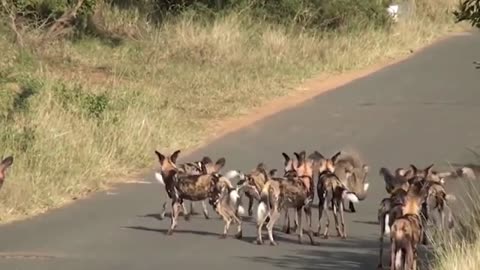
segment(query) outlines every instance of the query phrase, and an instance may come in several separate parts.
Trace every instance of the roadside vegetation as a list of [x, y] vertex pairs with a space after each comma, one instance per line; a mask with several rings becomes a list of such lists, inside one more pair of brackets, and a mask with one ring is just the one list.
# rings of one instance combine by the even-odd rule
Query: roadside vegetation
[[0, 194], [0, 221], [5, 222], [41, 213], [101, 189], [155, 163], [154, 149], [170, 150], [192, 148], [212, 134], [218, 121], [243, 114], [273, 98], [285, 95], [305, 79], [321, 74], [329, 75], [358, 69], [405, 55], [460, 27], [451, 14], [457, 0], [421, 0], [401, 2], [409, 11], [399, 15], [399, 22], [394, 24], [385, 11], [390, 2], [378, 0], [304, 1], [282, 0], [273, 1], [261, 0], [224, 1], [92, 0], [77, 1], [49, 0], [26, 0], [18, 1], [0, 0], [0, 156], [14, 155], [15, 160]]

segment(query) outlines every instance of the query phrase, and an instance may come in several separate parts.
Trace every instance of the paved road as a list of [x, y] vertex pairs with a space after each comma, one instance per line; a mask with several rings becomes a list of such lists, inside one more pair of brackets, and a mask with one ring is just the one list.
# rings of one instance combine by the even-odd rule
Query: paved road
[[[160, 184], [126, 185], [117, 190], [120, 194], [113, 196], [98, 194], [92, 198], [28, 221], [0, 227], [0, 269], [10, 270], [19, 269], [92, 269], [167, 269], [172, 266], [181, 269], [294, 269], [372, 269], [376, 264], [378, 226], [375, 222], [378, 202], [385, 192], [378, 171], [381, 166], [397, 167], [414, 163], [423, 166], [433, 162], [444, 165], [446, 160], [455, 162], [469, 162], [471, 156], [465, 148], [480, 145], [480, 126], [472, 123], [480, 113], [480, 71], [474, 68], [471, 61], [480, 59], [480, 35], [457, 37], [444, 41], [408, 60], [315, 98], [296, 108], [290, 109], [262, 121], [249, 128], [231, 134], [192, 154], [189, 159], [208, 154], [214, 158], [227, 157], [227, 168], [251, 169], [261, 160], [271, 167], [282, 168], [282, 151], [291, 152], [304, 149], [308, 151], [318, 150], [329, 156], [342, 147], [355, 147], [367, 160], [371, 166], [369, 197], [357, 208], [358, 213], [346, 215], [349, 239], [342, 241], [336, 238], [325, 240], [319, 239], [319, 246], [298, 245], [295, 235], [276, 234], [280, 244], [276, 247], [251, 245], [255, 237], [253, 224], [247, 222], [243, 241], [231, 238], [224, 240], [217, 239], [223, 225], [218, 219], [206, 220], [201, 215], [195, 216], [189, 224], [181, 218], [177, 234], [171, 237], [164, 236], [170, 220], [159, 221], [154, 217], [160, 211], [160, 197], [165, 194]], [[38, 256], [20, 258], [20, 254], [29, 254]], [[18, 255], [6, 259], [6, 254]]]

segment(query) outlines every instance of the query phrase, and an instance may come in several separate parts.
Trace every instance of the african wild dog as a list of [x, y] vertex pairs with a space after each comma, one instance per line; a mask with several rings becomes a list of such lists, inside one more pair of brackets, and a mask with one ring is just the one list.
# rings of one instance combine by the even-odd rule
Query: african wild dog
[[[454, 200], [454, 196], [444, 193], [443, 185], [444, 181], [443, 177], [451, 175], [451, 173], [445, 172], [439, 173], [432, 170], [433, 164], [422, 170], [411, 164], [408, 169], [397, 168], [393, 174], [386, 168], [381, 168], [380, 173], [384, 178], [386, 190], [390, 194], [390, 198], [385, 198], [381, 201], [381, 205], [378, 211], [378, 219], [381, 226], [381, 230], [379, 242], [380, 247], [379, 258], [379, 267], [382, 267], [381, 263], [383, 254], [383, 239], [384, 235], [389, 235], [394, 222], [404, 214], [402, 211], [406, 203], [408, 192], [412, 189], [412, 185], [419, 182], [423, 184], [423, 189], [425, 193], [425, 197], [421, 202], [420, 206], [422, 215], [420, 219], [422, 230], [422, 235], [421, 239], [423, 244], [427, 244], [426, 229], [426, 224], [428, 220], [429, 212], [429, 208], [431, 209], [441, 205], [445, 206], [448, 200]], [[452, 223], [451, 216], [449, 216], [449, 227]]]
[[[238, 239], [242, 238], [242, 221], [240, 215], [244, 214], [244, 210], [240, 203], [241, 203], [240, 198], [238, 191], [241, 187], [234, 188], [232, 184], [228, 178], [217, 174], [212, 178], [215, 183], [211, 186], [209, 203], [212, 205], [215, 210], [223, 219], [225, 223], [223, 234], [221, 234], [220, 238], [226, 238], [230, 225], [233, 221], [238, 224], [237, 232], [234, 237]], [[240, 181], [244, 180], [242, 177]]]
[[416, 174], [411, 180], [409, 188], [403, 205], [401, 208], [401, 216], [395, 219], [392, 225], [390, 234], [391, 246], [390, 255], [391, 261], [391, 270], [409, 269], [416, 270], [416, 268], [418, 257], [418, 246], [424, 236], [424, 228], [421, 216], [421, 209], [427, 195], [428, 189], [428, 182], [424, 176], [420, 174]]
[[[216, 172], [216, 168], [212, 161], [209, 157], [203, 157], [202, 160], [193, 162], [184, 163], [177, 166], [178, 171], [178, 175], [198, 175], [202, 174], [202, 164], [204, 164], [207, 170], [207, 173], [212, 173]], [[190, 213], [187, 209], [185, 203], [182, 203], [183, 212], [186, 220], [189, 220], [190, 215], [194, 214], [193, 201], [190, 201]], [[209, 219], [206, 200], [203, 200], [202, 203], [203, 213], [205, 218]], [[159, 173], [155, 173], [155, 179], [163, 185], [165, 185], [163, 177]], [[166, 211], [166, 202], [164, 202], [162, 211], [160, 215], [162, 220], [164, 218]], [[176, 152], [171, 156], [177, 159], [174, 155]]]
[[[337, 157], [342, 153], [338, 152], [329, 159], [326, 158], [318, 152], [314, 153], [320, 157], [320, 162], [317, 186], [317, 192], [319, 199], [319, 217], [318, 228], [315, 234], [320, 236], [321, 226], [321, 221], [324, 211], [327, 212], [325, 216], [327, 220], [323, 237], [328, 239], [328, 233], [330, 222], [328, 215], [328, 204], [332, 203], [332, 210], [337, 232], [339, 236], [345, 239], [347, 237], [346, 232], [344, 218], [343, 200], [347, 199], [352, 202], [357, 203], [358, 199], [356, 195], [347, 188], [337, 176], [335, 173]], [[350, 177], [350, 172], [346, 172], [346, 178]], [[340, 214], [340, 224], [339, 221], [338, 214]]]
[[167, 157], [157, 151], [155, 151], [160, 163], [160, 172], [156, 174], [158, 181], [164, 183], [169, 197], [172, 201], [172, 208], [171, 227], [166, 234], [171, 235], [176, 226], [179, 213], [184, 200], [197, 201], [202, 201], [210, 198], [213, 190], [213, 186], [219, 184], [224, 185], [227, 179], [218, 173], [223, 167], [226, 161], [225, 158], [221, 158], [212, 166], [213, 170], [209, 173], [207, 166], [202, 163], [202, 174], [182, 174], [179, 170], [176, 164], [177, 157], [180, 151], [176, 150], [171, 156]]
[[14, 156], [9, 156], [5, 158], [0, 162], [0, 189], [1, 189], [6, 178], [7, 169], [12, 165], [14, 160], [13, 157]]
[[[269, 177], [263, 188], [260, 195], [260, 202], [257, 208], [257, 239], [255, 242], [258, 244], [263, 244], [262, 235], [262, 227], [268, 217], [267, 229], [271, 245], [277, 245], [273, 238], [273, 227], [280, 216], [281, 211], [286, 208], [295, 208], [299, 216], [299, 225], [297, 229], [299, 237], [299, 242], [303, 243], [302, 209], [307, 213], [311, 212], [312, 194], [313, 180], [309, 176], [313, 166], [313, 161], [307, 160], [305, 151], [298, 154], [297, 165], [292, 174], [286, 174], [282, 177], [270, 177], [265, 171], [263, 174]], [[313, 235], [310, 227], [307, 233], [310, 239], [311, 244], [314, 245]]]
[[[266, 170], [264, 163], [259, 163], [255, 169], [248, 173], [244, 175], [242, 179], [236, 184], [241, 187], [241, 189], [249, 201], [248, 206], [248, 216], [252, 216], [253, 212], [253, 205], [254, 201], [260, 201], [260, 193], [263, 187], [267, 180], [268, 176], [266, 176], [262, 173]], [[271, 169], [269, 175], [273, 177], [275, 175], [276, 169]]]

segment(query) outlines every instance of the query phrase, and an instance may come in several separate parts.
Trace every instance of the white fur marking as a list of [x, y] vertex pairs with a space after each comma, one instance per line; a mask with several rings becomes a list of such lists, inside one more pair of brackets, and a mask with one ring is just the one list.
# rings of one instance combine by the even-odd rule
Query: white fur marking
[[265, 202], [260, 202], [260, 203], [257, 208], [257, 222], [259, 222], [265, 218], [267, 211], [267, 204], [266, 206]]
[[236, 206], [237, 201], [240, 197], [240, 196], [237, 191], [238, 190], [232, 190], [229, 195], [230, 197], [230, 199], [234, 206], [235, 204]]
[[397, 269], [401, 269], [402, 267], [401, 268], [402, 260], [402, 250], [400, 249], [396, 252], [395, 259], [395, 268]]
[[240, 177], [241, 175], [238, 171], [234, 170], [231, 170], [227, 172], [224, 176], [225, 177], [230, 180], [231, 180], [237, 177]]
[[385, 228], [384, 235], [386, 235], [390, 234], [389, 216], [389, 214], [386, 214], [385, 217]]
[[344, 198], [345, 198], [349, 201], [353, 203], [358, 203], [359, 201], [358, 197], [353, 193], [345, 193]]
[[449, 201], [456, 201], [456, 196], [452, 194], [447, 194], [446, 196], [446, 200]]
[[366, 192], [367, 191], [369, 187], [369, 183], [364, 183], [364, 192]]
[[160, 183], [163, 185], [165, 185], [165, 183], [163, 177], [161, 173], [155, 172], [155, 179]]
[[244, 215], [245, 213], [245, 208], [244, 210], [243, 206], [239, 205], [238, 210], [239, 215]]
[[471, 168], [465, 167], [461, 169], [462, 176], [465, 176], [470, 179], [475, 179], [476, 177], [474, 172]]

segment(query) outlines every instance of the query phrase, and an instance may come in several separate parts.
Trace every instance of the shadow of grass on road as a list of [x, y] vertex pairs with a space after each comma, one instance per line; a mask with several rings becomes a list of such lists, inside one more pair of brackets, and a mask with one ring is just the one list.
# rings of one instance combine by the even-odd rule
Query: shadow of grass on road
[[277, 268], [290, 269], [300, 269], [304, 270], [323, 269], [327, 270], [334, 269], [340, 269], [344, 270], [353, 269], [376, 269], [378, 262], [378, 243], [372, 240], [356, 239], [338, 240], [340, 241], [320, 239], [318, 247], [312, 249], [292, 250], [288, 252], [290, 254], [277, 257], [258, 256], [250, 257], [238, 257], [238, 258], [251, 261], [260, 264], [264, 264], [273, 266]]

